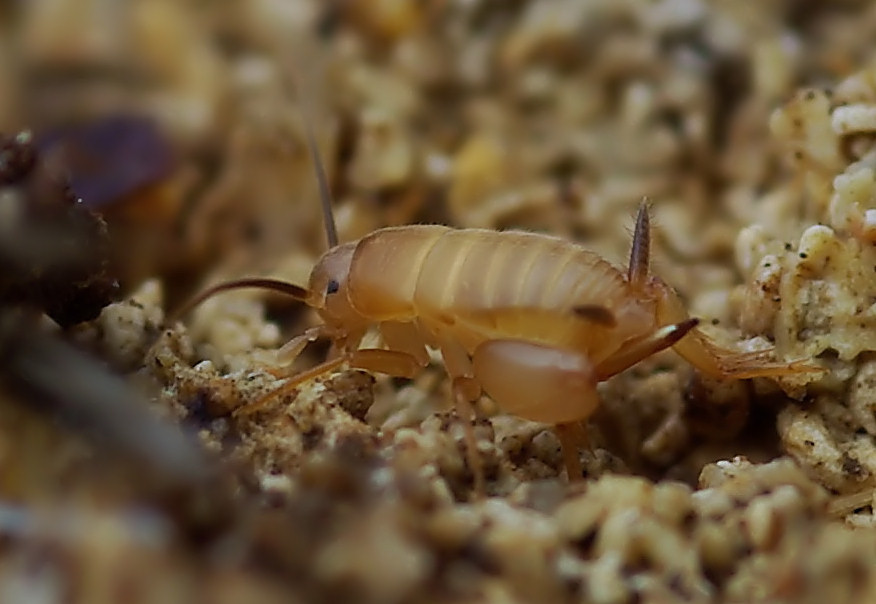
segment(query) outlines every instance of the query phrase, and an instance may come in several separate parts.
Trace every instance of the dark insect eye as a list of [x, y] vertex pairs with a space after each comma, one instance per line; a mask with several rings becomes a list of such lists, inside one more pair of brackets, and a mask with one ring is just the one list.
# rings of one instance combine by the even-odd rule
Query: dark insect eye
[[340, 287], [339, 282], [333, 279], [328, 282], [327, 289], [327, 294], [333, 294], [337, 292]]

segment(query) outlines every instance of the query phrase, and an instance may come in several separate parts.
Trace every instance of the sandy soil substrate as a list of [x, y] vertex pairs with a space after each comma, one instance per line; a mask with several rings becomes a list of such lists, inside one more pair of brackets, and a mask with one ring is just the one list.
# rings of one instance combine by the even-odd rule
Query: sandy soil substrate
[[[876, 452], [876, 5], [862, 1], [588, 0], [177, 1], [43, 0], [0, 4], [0, 132], [33, 130], [48, 168], [70, 176], [83, 205], [105, 217], [123, 297], [94, 320], [63, 331], [42, 316], [49, 294], [23, 305], [0, 299], [0, 602], [66, 603], [283, 602], [433, 603], [478, 602], [710, 603], [876, 601], [876, 543], [873, 518]], [[325, 246], [316, 181], [301, 121], [311, 124], [327, 165], [341, 240], [352, 241], [381, 226], [416, 223], [547, 232], [574, 240], [625, 267], [635, 209], [647, 197], [654, 215], [653, 270], [679, 293], [714, 341], [748, 352], [773, 347], [778, 360], [812, 359], [825, 373], [721, 383], [704, 377], [670, 351], [655, 355], [600, 386], [602, 405], [586, 427], [592, 448], [581, 452], [586, 478], [572, 484], [565, 478], [559, 442], [550, 428], [504, 414], [486, 397], [479, 402], [475, 433], [486, 476], [486, 498], [475, 497], [464, 439], [440, 356], [412, 381], [342, 369], [284, 390], [287, 377], [324, 360], [328, 346], [314, 343], [290, 368], [276, 352], [287, 340], [319, 322], [314, 312], [274, 294], [240, 290], [215, 297], [173, 322], [166, 310], [198, 290], [232, 277], [271, 276], [303, 285]], [[0, 211], [7, 226], [18, 199], [39, 199], [15, 183], [0, 182]]]

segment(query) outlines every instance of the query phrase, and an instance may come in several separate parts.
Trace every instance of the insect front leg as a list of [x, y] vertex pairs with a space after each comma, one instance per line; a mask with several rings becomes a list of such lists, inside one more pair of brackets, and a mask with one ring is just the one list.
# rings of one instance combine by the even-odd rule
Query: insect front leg
[[[350, 351], [342, 349], [341, 353], [319, 365], [294, 376], [277, 389], [249, 404], [236, 410], [235, 415], [247, 415], [263, 409], [269, 402], [298, 388], [301, 384], [325, 374], [340, 367], [346, 363], [352, 367], [399, 377], [413, 377], [425, 366], [413, 356], [403, 352], [381, 349], [362, 349]], [[299, 337], [306, 337], [306, 333]]]
[[307, 345], [327, 335], [326, 326], [321, 324], [306, 330], [301, 334], [292, 338], [277, 351], [275, 356], [278, 362], [283, 367], [270, 370], [270, 373], [278, 377], [288, 377], [291, 367], [304, 350]]
[[263, 409], [272, 401], [291, 392], [303, 383], [327, 373], [341, 366], [348, 358], [341, 356], [329, 360], [311, 369], [296, 375], [290, 379], [278, 388], [259, 398], [237, 409], [233, 413], [234, 417], [249, 415]]
[[472, 358], [475, 378], [491, 398], [505, 411], [523, 418], [556, 426], [569, 479], [573, 480], [581, 478], [581, 466], [577, 447], [581, 442], [581, 430], [575, 425], [591, 416], [600, 403], [596, 387], [598, 381], [594, 365], [586, 354], [572, 350], [554, 348], [540, 344], [522, 340], [504, 339], [487, 341], [476, 349]]

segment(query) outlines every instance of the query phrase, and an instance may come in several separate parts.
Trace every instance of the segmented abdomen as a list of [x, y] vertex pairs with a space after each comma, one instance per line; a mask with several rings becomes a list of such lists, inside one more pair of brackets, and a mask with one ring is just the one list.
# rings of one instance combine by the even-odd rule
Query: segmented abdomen
[[516, 338], [585, 350], [599, 358], [642, 329], [639, 320], [612, 327], [589, 323], [574, 314], [574, 306], [599, 305], [624, 320], [629, 315], [628, 308], [636, 302], [623, 275], [596, 254], [563, 239], [530, 233], [461, 230], [449, 232], [439, 238], [424, 258], [414, 294], [414, 304], [420, 317], [442, 319], [455, 338], [470, 350], [486, 339]]
[[[539, 234], [468, 229], [456, 230], [432, 226], [413, 226], [379, 231], [360, 241], [350, 272], [351, 300], [359, 312], [376, 321], [386, 320], [403, 321], [417, 319], [441, 329], [471, 349], [485, 339], [516, 338], [605, 352], [648, 327], [642, 324], [649, 313], [643, 311], [622, 274], [596, 254], [562, 239]], [[573, 314], [573, 307], [583, 305], [600, 305], [616, 315], [620, 324], [613, 328], [590, 324]]]
[[575, 305], [600, 304], [610, 308], [628, 297], [627, 283], [617, 270], [594, 253], [559, 238], [525, 232], [502, 232], [466, 229], [446, 232], [436, 239], [422, 261], [414, 293], [414, 304], [421, 312], [463, 312], [523, 307], [549, 309], [568, 309]]

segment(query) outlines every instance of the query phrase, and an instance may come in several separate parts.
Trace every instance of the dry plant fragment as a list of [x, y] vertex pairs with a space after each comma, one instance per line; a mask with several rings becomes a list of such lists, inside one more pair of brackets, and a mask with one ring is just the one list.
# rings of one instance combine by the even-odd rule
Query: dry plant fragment
[[71, 191], [58, 166], [52, 166], [37, 152], [30, 132], [22, 132], [14, 136], [0, 136], [0, 210], [3, 214], [0, 235], [0, 259], [3, 267], [0, 277], [0, 302], [6, 305], [24, 305], [43, 311], [63, 327], [95, 318], [117, 293], [117, 283], [110, 271], [108, 234], [103, 219], [85, 207]]

